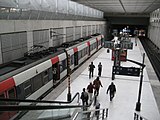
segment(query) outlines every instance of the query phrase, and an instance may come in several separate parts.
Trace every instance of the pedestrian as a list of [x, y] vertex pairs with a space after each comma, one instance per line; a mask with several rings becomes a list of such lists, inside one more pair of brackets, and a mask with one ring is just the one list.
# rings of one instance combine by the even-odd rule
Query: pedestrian
[[92, 101], [92, 96], [94, 87], [91, 81], [90, 83], [87, 87], [88, 92], [89, 96], [90, 104]]
[[[83, 92], [81, 93], [82, 105], [84, 106], [88, 105], [88, 94], [85, 90], [85, 88], [83, 88]], [[83, 107], [83, 110], [85, 110], [85, 107]]]
[[55, 85], [57, 78], [57, 68], [55, 67], [52, 69], [53, 73], [53, 82]]
[[107, 90], [107, 95], [109, 90], [110, 92], [110, 101], [112, 101], [112, 99], [113, 99], [116, 92], [116, 87], [112, 81]]
[[99, 61], [98, 68], [98, 76], [101, 77], [102, 67], [101, 61], [100, 63]]
[[93, 82], [94, 87], [95, 91], [94, 90], [94, 95], [98, 95], [97, 96], [99, 95], [99, 90], [100, 86], [103, 87], [100, 80], [99, 81], [99, 77], [97, 77]]
[[89, 66], [89, 77], [90, 79], [92, 75], [93, 78], [94, 70], [95, 67], [92, 61], [91, 64]]
[[95, 115], [97, 119], [98, 120], [99, 120], [99, 115], [100, 111], [97, 109], [100, 109], [100, 103], [97, 101], [95, 108], [96, 109], [95, 114]]

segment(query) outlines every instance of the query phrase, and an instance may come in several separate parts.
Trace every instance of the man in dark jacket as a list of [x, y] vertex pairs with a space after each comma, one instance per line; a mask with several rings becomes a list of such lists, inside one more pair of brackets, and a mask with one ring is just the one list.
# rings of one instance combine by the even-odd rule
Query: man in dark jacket
[[110, 92], [110, 100], [111, 102], [114, 97], [116, 90], [116, 88], [113, 82], [112, 81], [107, 90], [107, 95], [109, 90]]
[[92, 96], [94, 87], [91, 81], [90, 83], [87, 87], [88, 92], [89, 96], [90, 102], [92, 102]]
[[83, 107], [84, 105], [88, 105], [88, 94], [85, 90], [85, 88], [83, 88], [83, 92], [81, 94], [82, 103]]
[[99, 95], [99, 90], [100, 86], [103, 87], [101, 81], [100, 82], [99, 77], [97, 77], [93, 82], [94, 87], [95, 91], [94, 90], [94, 95], [98, 95], [97, 96]]
[[101, 77], [102, 67], [101, 61], [100, 63], [99, 61], [98, 68], [98, 76]]
[[93, 62], [91, 62], [91, 64], [89, 66], [89, 78], [91, 78], [91, 74], [93, 78], [93, 76], [95, 65], [94, 67]]

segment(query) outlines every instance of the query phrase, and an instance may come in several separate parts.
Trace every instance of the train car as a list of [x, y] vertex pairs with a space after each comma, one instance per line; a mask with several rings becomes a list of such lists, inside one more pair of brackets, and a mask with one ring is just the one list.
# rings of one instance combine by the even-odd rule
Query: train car
[[[34, 99], [34, 100], [38, 99], [44, 94], [51, 88], [67, 76], [67, 59], [67, 55], [70, 55], [70, 66], [71, 70], [75, 69], [76, 68], [84, 61], [98, 50], [102, 45], [102, 37], [103, 36], [99, 35], [93, 37], [88, 40], [81, 43], [73, 46], [68, 49], [65, 49], [62, 53], [62, 51], [54, 55], [48, 57], [43, 60], [40, 60], [36, 62], [21, 68], [5, 75], [4, 79], [0, 81], [0, 97], [2, 98], [29, 99]], [[6, 112], [2, 112], [0, 117], [3, 118], [4, 116], [3, 120], [7, 120], [12, 117], [15, 113], [16, 112], [9, 112], [11, 113]], [[8, 114], [8, 117], [4, 117], [5, 114]]]
[[138, 36], [146, 36], [146, 31], [142, 29], [138, 31], [138, 33], [139, 31]]
[[[3, 99], [13, 99], [17, 98], [16, 95], [16, 89], [14, 80], [11, 76], [11, 78], [8, 78], [7, 80], [0, 82], [0, 98]], [[4, 112], [0, 112], [0, 119], [4, 120], [8, 120], [17, 113], [16, 111], [10, 112], [6, 111]], [[1, 100], [0, 105], [14, 105], [14, 103], [7, 103], [2, 101]]]

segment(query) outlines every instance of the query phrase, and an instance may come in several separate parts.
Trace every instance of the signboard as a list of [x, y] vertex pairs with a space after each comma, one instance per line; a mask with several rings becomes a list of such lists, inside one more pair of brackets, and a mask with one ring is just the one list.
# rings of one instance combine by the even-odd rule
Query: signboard
[[[119, 44], [115, 44], [115, 48], [128, 49], [133, 49], [133, 42], [122, 42]], [[104, 48], [108, 48], [113, 49], [114, 47], [114, 42], [112, 41], [104, 41]]]
[[124, 49], [133, 49], [133, 42], [122, 42], [121, 44], [121, 48]]
[[110, 49], [114, 48], [114, 43], [111, 41], [104, 41], [104, 48], [110, 48]]
[[113, 67], [113, 73], [116, 75], [121, 75], [134, 76], [139, 76], [140, 74], [140, 68], [130, 67], [114, 66]]

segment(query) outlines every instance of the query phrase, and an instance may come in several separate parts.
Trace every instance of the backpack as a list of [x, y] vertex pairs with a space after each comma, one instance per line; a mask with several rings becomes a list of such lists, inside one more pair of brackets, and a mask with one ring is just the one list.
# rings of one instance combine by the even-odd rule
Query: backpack
[[88, 99], [88, 93], [86, 92], [82, 92], [81, 97], [82, 101], [84, 99]]
[[115, 92], [115, 85], [111, 85], [110, 87], [110, 91], [113, 92]]

